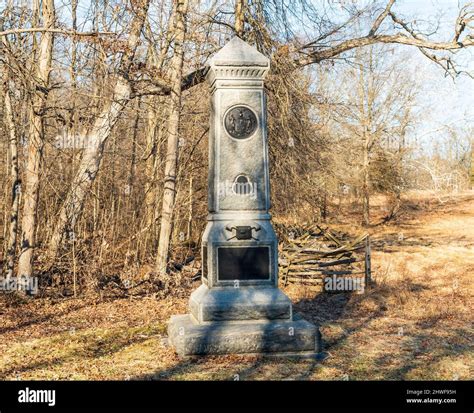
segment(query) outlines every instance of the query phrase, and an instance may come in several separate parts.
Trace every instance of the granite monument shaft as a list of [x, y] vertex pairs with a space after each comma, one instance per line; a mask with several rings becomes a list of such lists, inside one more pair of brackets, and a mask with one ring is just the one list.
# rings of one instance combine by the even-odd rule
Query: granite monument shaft
[[207, 78], [211, 93], [211, 110], [209, 140], [208, 222], [202, 240], [202, 285], [191, 294], [189, 305], [190, 314], [173, 316], [169, 324], [169, 341], [180, 355], [240, 353], [316, 353], [317, 327], [293, 313], [291, 301], [278, 287], [278, 242], [271, 223], [270, 206], [270, 193], [264, 79], [270, 67], [269, 59], [236, 36], [212, 58]]

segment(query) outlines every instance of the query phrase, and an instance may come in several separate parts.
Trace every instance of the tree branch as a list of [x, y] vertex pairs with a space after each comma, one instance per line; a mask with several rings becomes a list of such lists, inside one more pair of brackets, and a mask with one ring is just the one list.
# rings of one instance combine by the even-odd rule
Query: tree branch
[[[135, 98], [141, 96], [154, 95], [163, 96], [167, 96], [171, 94], [171, 87], [167, 81], [158, 77], [154, 77], [151, 79], [143, 79], [132, 81], [132, 90], [133, 90], [131, 98]], [[184, 76], [181, 83], [181, 90], [184, 91], [189, 89], [203, 82], [204, 81], [209, 70], [209, 66], [205, 66], [194, 71]]]
[[[425, 48], [421, 47], [417, 47], [423, 55], [441, 67], [448, 74], [454, 77], [450, 71], [450, 68], [456, 74], [462, 73], [456, 70], [453, 63], [449, 57], [439, 57], [434, 54], [430, 54]], [[403, 21], [397, 17], [394, 13], [390, 11], [390, 16], [395, 23], [399, 25], [410, 34], [413, 38], [418, 39], [424, 42], [424, 39], [412, 29]], [[456, 29], [456, 34], [453, 40], [453, 43], [460, 44], [459, 39], [462, 29], [458, 32]], [[472, 77], [472, 75], [466, 72], [465, 73]], [[459, 23], [459, 17], [457, 21]]]
[[389, 0], [389, 1], [383, 12], [378, 16], [369, 32], [368, 36], [374, 36], [377, 31], [382, 23], [388, 15], [391, 9], [391, 8], [395, 2], [395, 0]]
[[[391, 9], [396, 0], [389, 0], [384, 10], [376, 19], [368, 35], [363, 37], [346, 40], [332, 47], [324, 47], [317, 44], [317, 40], [311, 42], [298, 49], [298, 53], [304, 55], [294, 60], [295, 68], [302, 67], [311, 64], [318, 63], [324, 60], [335, 58], [345, 52], [358, 47], [362, 47], [378, 43], [393, 44], [400, 44], [418, 47], [421, 52], [428, 58], [440, 66], [447, 72], [454, 70], [456, 74], [460, 73], [455, 70], [453, 64], [450, 59], [440, 57], [429, 53], [426, 49], [432, 50], [453, 51], [474, 45], [474, 36], [470, 35], [466, 36], [462, 41], [459, 41], [460, 36], [467, 24], [472, 18], [467, 19], [469, 12], [466, 5], [462, 10], [456, 24], [456, 35], [451, 42], [435, 42], [427, 40], [416, 33], [404, 22], [396, 17]], [[182, 91], [187, 90], [203, 82], [209, 69], [207, 65], [190, 73], [183, 78], [182, 83]], [[398, 33], [391, 35], [376, 35], [376, 33], [385, 19], [389, 15], [395, 23], [399, 24], [410, 36], [403, 33]], [[161, 89], [157, 88], [151, 94], [169, 95], [169, 91], [165, 88]], [[347, 22], [331, 31], [333, 34], [349, 22]]]
[[49, 28], [41, 27], [39, 28], [31, 28], [11, 29], [0, 32], [0, 36], [6, 36], [14, 34], [27, 33], [39, 33], [37, 32], [46, 33], [44, 32], [61, 34], [69, 36], [94, 37], [102, 35], [117, 35], [113, 32], [80, 32], [73, 30], [69, 30], [57, 28]]
[[155, 78], [153, 79], [145, 79], [137, 80], [132, 82], [132, 94], [131, 99], [139, 96], [154, 95], [169, 95], [171, 92], [171, 88], [168, 82], [162, 79]]
[[201, 83], [204, 81], [209, 70], [209, 66], [205, 66], [192, 72], [183, 77], [181, 84], [181, 86], [182, 90], [186, 90], [191, 88], [196, 85]]
[[469, 23], [474, 20], [474, 3], [468, 3], [461, 9], [455, 24], [455, 33], [453, 41], [458, 41], [461, 35]]
[[434, 42], [418, 38], [409, 37], [401, 33], [392, 35], [383, 35], [365, 36], [344, 41], [337, 45], [323, 50], [310, 51], [305, 58], [300, 59], [296, 59], [295, 63], [299, 66], [303, 66], [314, 63], [318, 63], [324, 60], [332, 58], [342, 53], [352, 49], [378, 43], [393, 44], [400, 44], [414, 46], [434, 50], [442, 50], [451, 51], [474, 45], [474, 37], [468, 36], [461, 42], [452, 41], [450, 42]]

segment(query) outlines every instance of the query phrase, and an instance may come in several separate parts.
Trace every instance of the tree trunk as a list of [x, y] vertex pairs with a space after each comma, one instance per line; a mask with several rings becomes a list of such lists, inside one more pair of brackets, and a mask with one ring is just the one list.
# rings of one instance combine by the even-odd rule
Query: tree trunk
[[363, 181], [362, 185], [363, 225], [367, 227], [370, 225], [370, 153], [374, 137], [372, 136], [373, 120], [374, 89], [373, 80], [373, 50], [370, 48], [368, 57], [369, 63], [369, 75], [367, 79], [365, 78], [363, 65], [359, 66], [360, 75], [359, 80], [360, 117], [362, 132], [362, 146], [363, 156], [362, 165]]
[[177, 0], [175, 16], [174, 35], [174, 54], [171, 63], [171, 85], [170, 108], [168, 123], [167, 151], [166, 154], [163, 199], [162, 205], [160, 234], [156, 262], [156, 269], [159, 274], [166, 274], [170, 242], [172, 231], [172, 221], [176, 192], [176, 185], [178, 153], [178, 138], [180, 117], [181, 101], [181, 88], [184, 52], [183, 45], [185, 39], [186, 27], [185, 21], [188, 4], [188, 0]]
[[155, 107], [158, 105], [164, 107], [161, 97], [150, 97], [149, 106], [147, 116], [146, 143], [147, 143], [146, 163], [145, 174], [146, 172], [145, 195], [145, 226], [151, 235], [151, 244], [154, 252], [157, 247], [156, 243], [157, 235], [156, 227], [157, 211], [157, 202], [158, 198], [157, 194], [156, 181], [158, 173], [159, 159], [159, 141], [161, 126], [158, 121], [159, 114]]
[[363, 222], [364, 226], [370, 226], [370, 200], [369, 163], [369, 139], [368, 132], [366, 131], [364, 132], [363, 153], [363, 207]]
[[[164, 121], [167, 117], [168, 106], [166, 104], [167, 99], [161, 96], [149, 96], [149, 102], [147, 116], [146, 141], [147, 149], [145, 157], [146, 163], [145, 171], [147, 179], [145, 185], [145, 216], [146, 240], [150, 237], [151, 251], [156, 252], [159, 235], [157, 228], [157, 221], [159, 217], [159, 207], [158, 203], [159, 195], [157, 184], [160, 163], [161, 141]], [[172, 39], [174, 33], [175, 19], [173, 18], [169, 20], [166, 35], [162, 42], [159, 52], [159, 54], [151, 44], [148, 50], [149, 55], [148, 59], [151, 65], [161, 71], [165, 62], [166, 57], [169, 53]], [[176, 3], [173, 1], [172, 16], [176, 14]], [[149, 25], [146, 29], [150, 30]], [[146, 247], [149, 244], [145, 242]]]
[[[54, 35], [50, 32], [44, 32], [41, 36], [37, 58], [38, 64], [35, 75], [36, 90], [32, 91], [32, 100], [30, 109], [27, 165], [25, 173], [25, 179], [24, 202], [22, 214], [21, 249], [18, 267], [18, 276], [32, 277], [33, 273], [33, 265], [37, 219], [37, 211], [40, 182], [39, 178], [44, 141], [43, 118], [43, 113], [45, 109], [50, 76]], [[54, 0], [44, 0], [42, 4], [43, 26], [47, 28], [54, 28], [55, 22]]]
[[52, 260], [57, 256], [65, 231], [74, 227], [82, 211], [85, 199], [92, 185], [99, 170], [104, 151], [105, 144], [113, 127], [130, 99], [131, 93], [131, 86], [127, 76], [133, 61], [137, 47], [139, 44], [141, 32], [145, 21], [150, 0], [134, 1], [135, 7], [135, 15], [132, 21], [127, 47], [123, 53], [115, 84], [112, 98], [98, 116], [88, 134], [88, 144], [85, 149], [78, 169], [65, 200], [60, 209], [57, 223], [49, 244], [48, 256]]
[[136, 102], [135, 110], [136, 110], [135, 118], [133, 128], [132, 138], [131, 157], [130, 164], [128, 181], [126, 190], [126, 194], [128, 198], [128, 204], [132, 206], [133, 215], [133, 219], [135, 219], [136, 212], [135, 211], [135, 190], [136, 164], [136, 156], [137, 146], [138, 132], [140, 119], [140, 115], [141, 101], [139, 97]]
[[472, 138], [471, 141], [471, 159], [470, 178], [470, 188], [473, 189], [474, 189], [474, 138]]
[[9, 72], [7, 67], [4, 67], [3, 81], [5, 113], [5, 122], [9, 135], [10, 180], [11, 184], [11, 202], [8, 235], [6, 242], [6, 263], [5, 270], [7, 282], [13, 277], [17, 241], [19, 204], [21, 184], [19, 177], [18, 162], [18, 144], [17, 133], [13, 115], [11, 95], [9, 85]]
[[186, 238], [189, 244], [192, 242], [192, 225], [194, 213], [193, 202], [193, 197], [194, 193], [193, 188], [193, 176], [191, 175], [189, 179], [189, 204], [188, 215], [187, 232], [187, 236]]
[[237, 36], [241, 38], [243, 38], [244, 33], [245, 15], [245, 10], [247, 6], [247, 0], [236, 0], [235, 3], [235, 31]]

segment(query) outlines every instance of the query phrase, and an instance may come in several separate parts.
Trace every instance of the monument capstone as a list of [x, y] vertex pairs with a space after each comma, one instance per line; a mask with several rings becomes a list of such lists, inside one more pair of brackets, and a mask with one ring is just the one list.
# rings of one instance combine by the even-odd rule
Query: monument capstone
[[169, 341], [180, 356], [237, 353], [291, 353], [315, 355], [320, 352], [317, 327], [300, 316], [293, 314], [291, 301], [278, 287], [278, 272], [277, 239], [271, 223], [266, 114], [266, 101], [264, 89], [264, 79], [269, 69], [269, 59], [238, 37], [233, 37], [211, 60], [207, 78], [211, 93], [211, 113], [209, 139], [208, 223], [202, 238], [202, 285], [190, 295], [189, 314], [171, 316], [168, 328]]

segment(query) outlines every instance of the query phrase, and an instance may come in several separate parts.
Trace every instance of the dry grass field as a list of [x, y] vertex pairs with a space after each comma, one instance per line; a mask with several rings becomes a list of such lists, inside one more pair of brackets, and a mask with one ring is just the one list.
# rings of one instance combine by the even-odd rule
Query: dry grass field
[[[285, 290], [295, 304], [295, 310], [301, 312], [309, 319], [320, 324], [328, 357], [325, 361], [256, 358], [252, 356], [225, 356], [180, 360], [165, 343], [166, 323], [171, 314], [186, 312], [188, 290], [180, 296], [158, 300], [151, 297], [120, 299], [41, 299], [25, 300], [1, 297], [0, 310], [0, 379], [128, 380], [141, 379], [196, 380], [397, 380], [431, 379], [465, 380], [474, 378], [473, 332], [474, 246], [474, 192], [469, 192], [440, 200], [426, 194], [413, 194], [406, 198], [397, 219], [386, 224], [372, 226], [374, 285], [363, 294], [315, 294], [294, 285]], [[354, 231], [354, 224], [344, 218], [345, 223], [334, 226], [349, 232]], [[374, 216], [383, 214], [383, 201], [374, 204]]]

